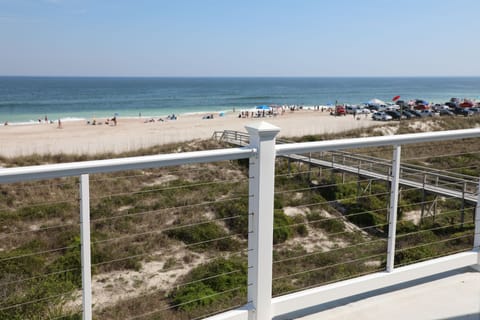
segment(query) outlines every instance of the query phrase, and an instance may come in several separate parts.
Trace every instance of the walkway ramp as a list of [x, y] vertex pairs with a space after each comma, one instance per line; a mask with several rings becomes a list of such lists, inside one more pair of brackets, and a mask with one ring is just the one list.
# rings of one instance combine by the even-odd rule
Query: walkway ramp
[[[451, 198], [456, 198], [475, 203], [477, 202], [478, 195], [478, 181], [476, 177], [405, 163], [401, 163], [399, 185], [417, 189], [421, 189], [434, 194]], [[391, 161], [380, 158], [341, 151], [335, 151], [331, 152], [324, 152], [320, 154], [315, 154], [315, 157], [305, 155], [293, 154], [284, 157], [293, 161], [305, 163], [312, 166], [332, 169], [338, 171], [357, 175], [369, 179], [385, 181], [391, 181]], [[228, 130], [223, 131], [216, 131], [213, 135], [214, 139], [239, 146], [247, 146], [249, 143], [249, 135], [243, 132]], [[290, 141], [277, 139], [277, 144], [288, 143], [292, 143]]]

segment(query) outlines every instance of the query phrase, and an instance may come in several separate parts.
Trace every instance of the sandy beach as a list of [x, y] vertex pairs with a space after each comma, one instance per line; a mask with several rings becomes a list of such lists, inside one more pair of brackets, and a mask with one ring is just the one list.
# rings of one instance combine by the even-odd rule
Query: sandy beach
[[6, 157], [24, 156], [34, 154], [54, 154], [58, 153], [77, 154], [92, 154], [108, 152], [122, 152], [162, 144], [210, 138], [215, 130], [232, 130], [245, 131], [245, 125], [258, 121], [265, 121], [277, 126], [281, 129], [279, 136], [285, 138], [312, 134], [331, 133], [379, 124], [363, 116], [358, 120], [351, 115], [336, 117], [332, 116], [327, 112], [308, 110], [300, 110], [273, 117], [255, 118], [238, 118], [238, 114], [228, 113], [221, 117], [214, 113], [214, 119], [202, 119], [202, 115], [189, 115], [179, 116], [177, 120], [170, 120], [150, 122], [143, 118], [119, 118], [116, 126], [103, 124], [99, 125], [91, 125], [83, 121], [63, 122], [60, 130], [56, 122], [51, 124], [14, 125], [0, 126], [1, 147], [0, 155]]

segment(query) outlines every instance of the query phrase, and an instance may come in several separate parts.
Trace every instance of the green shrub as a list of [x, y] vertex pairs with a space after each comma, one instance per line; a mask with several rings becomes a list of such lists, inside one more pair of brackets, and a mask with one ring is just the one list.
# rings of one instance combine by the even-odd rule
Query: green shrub
[[423, 247], [419, 247], [408, 249], [401, 251], [397, 251], [395, 254], [395, 259], [394, 257], [395, 264], [406, 264], [411, 262], [415, 262], [419, 260], [423, 260], [427, 258], [435, 256], [436, 252], [431, 246], [421, 246]]
[[246, 198], [241, 200], [233, 201], [217, 202], [213, 209], [215, 213], [218, 218], [226, 218], [235, 217], [230, 219], [224, 219], [227, 226], [233, 233], [238, 234], [242, 234], [243, 238], [247, 238], [248, 232], [248, 203]]
[[293, 231], [291, 225], [292, 223], [291, 218], [284, 214], [283, 210], [274, 210], [274, 219], [273, 242], [274, 244], [283, 243], [293, 235]]
[[411, 221], [403, 220], [399, 220], [401, 221], [397, 221], [397, 226], [396, 233], [399, 234], [404, 234], [414, 232], [418, 230], [420, 228]]
[[[46, 297], [58, 296], [59, 294], [76, 289], [76, 285], [68, 279], [57, 275], [49, 276], [41, 276], [51, 271], [45, 266], [48, 261], [45, 259], [45, 255], [38, 255], [33, 253], [41, 251], [43, 244], [36, 241], [32, 241], [19, 248], [6, 253], [0, 253], [0, 283], [15, 280], [33, 277], [33, 279], [26, 281], [16, 282], [6, 285], [2, 285], [2, 290], [0, 290], [0, 298], [2, 301], [2, 306], [19, 306], [0, 311], [0, 319], [12, 319], [16, 320], [25, 319], [37, 319], [39, 315], [48, 315], [53, 306], [59, 306], [69, 299], [70, 294], [66, 292], [65, 298], [61, 296], [46, 300], [42, 300]], [[29, 303], [32, 301], [37, 301], [34, 303]]]
[[309, 221], [311, 226], [322, 229], [329, 233], [337, 233], [342, 232], [345, 230], [345, 226], [343, 221], [341, 219], [337, 218], [326, 218], [318, 212], [313, 212], [307, 215], [308, 222]]
[[[200, 307], [204, 307], [220, 301], [227, 301], [236, 295], [241, 296], [246, 295], [247, 283], [247, 263], [238, 259], [225, 259], [221, 258], [205, 265], [202, 265], [192, 270], [182, 281], [184, 283], [190, 283], [173, 291], [170, 295], [174, 307], [181, 310], [190, 311]], [[241, 289], [234, 291], [227, 292], [238, 287]]]
[[39, 219], [43, 219], [47, 218], [49, 219], [57, 217], [63, 217], [69, 214], [73, 207], [70, 203], [58, 203], [54, 204], [48, 204], [36, 205], [25, 207], [20, 208], [17, 210], [17, 214], [20, 218], [30, 220]]
[[56, 275], [57, 279], [65, 282], [69, 282], [80, 288], [82, 283], [81, 272], [81, 255], [80, 250], [81, 244], [80, 237], [75, 237], [70, 244], [68, 249], [52, 263], [49, 267], [49, 272], [57, 272], [63, 270], [76, 269], [70, 271], [61, 273]]
[[[170, 237], [181, 241], [191, 246], [192, 249], [203, 249], [214, 248], [223, 251], [234, 250], [238, 248], [239, 246], [238, 242], [231, 238], [224, 238], [229, 235], [219, 226], [211, 221], [207, 223], [204, 223], [193, 226], [180, 227], [165, 231], [165, 234]], [[213, 239], [223, 238], [219, 240], [215, 240]]]

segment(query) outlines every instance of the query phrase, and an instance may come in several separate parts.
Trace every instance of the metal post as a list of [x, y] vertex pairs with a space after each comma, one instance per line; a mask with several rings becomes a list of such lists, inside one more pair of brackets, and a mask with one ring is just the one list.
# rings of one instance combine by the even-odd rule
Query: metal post
[[89, 174], [82, 174], [80, 177], [80, 210], [81, 240], [81, 257], [82, 279], [82, 285], [83, 293], [82, 297], [83, 309], [83, 320], [92, 320], [92, 297], [91, 274], [91, 262], [90, 239], [90, 208], [89, 185]]
[[336, 155], [332, 154], [331, 167], [330, 180], [332, 184], [336, 183], [336, 181], [334, 171], [335, 156]]
[[462, 191], [462, 195], [461, 212], [461, 227], [463, 230], [464, 225], [465, 215], [465, 200], [466, 186], [466, 182], [463, 183]]
[[[393, 179], [388, 179], [385, 181], [387, 190], [390, 189], [391, 191]], [[388, 167], [388, 172], [387, 177], [392, 177], [392, 174], [393, 172], [391, 167]], [[387, 199], [386, 208], [388, 210], [389, 210], [391, 203], [391, 199]], [[391, 195], [390, 196], [391, 198]]]
[[426, 193], [425, 189], [426, 181], [426, 175], [423, 175], [422, 192], [422, 201], [421, 210], [420, 223], [423, 223], [425, 207]]
[[265, 122], [245, 126], [250, 135], [250, 147], [257, 149], [256, 155], [250, 158], [249, 175], [249, 210], [248, 265], [248, 300], [251, 305], [249, 309], [249, 320], [272, 319], [271, 303], [272, 283], [273, 219], [275, 148], [275, 138], [280, 129]]
[[308, 182], [312, 181], [311, 180], [311, 169], [312, 171], [311, 167], [312, 169], [311, 160], [311, 153], [309, 153], [309, 161], [308, 176]]
[[387, 252], [387, 264], [386, 266], [387, 272], [392, 272], [394, 268], [395, 245], [396, 235], [397, 209], [398, 204], [399, 184], [400, 163], [401, 151], [401, 146], [397, 145], [394, 148], [392, 165], [391, 188], [390, 196], [389, 221], [388, 247]]
[[359, 160], [359, 162], [357, 170], [357, 196], [356, 201], [358, 205], [360, 199], [361, 193], [361, 175], [360, 177], [361, 160]]
[[473, 246], [474, 250], [477, 250], [478, 254], [477, 264], [474, 268], [479, 271], [480, 271], [480, 180], [479, 182], [477, 192], [477, 200], [475, 210], [475, 225], [474, 238], [474, 242]]

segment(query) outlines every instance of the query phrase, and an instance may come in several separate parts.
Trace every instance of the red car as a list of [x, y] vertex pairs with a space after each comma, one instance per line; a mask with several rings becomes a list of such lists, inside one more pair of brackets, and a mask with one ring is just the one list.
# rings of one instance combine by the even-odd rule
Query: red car
[[333, 115], [341, 115], [346, 116], [346, 110], [344, 106], [342, 105], [337, 105], [335, 108], [335, 114]]

